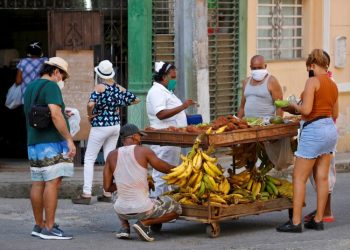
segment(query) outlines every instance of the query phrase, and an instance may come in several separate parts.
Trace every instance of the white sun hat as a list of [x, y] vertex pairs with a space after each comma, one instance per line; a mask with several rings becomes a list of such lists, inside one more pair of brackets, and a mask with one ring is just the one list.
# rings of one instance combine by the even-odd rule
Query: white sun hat
[[49, 65], [54, 66], [62, 70], [67, 74], [67, 78], [69, 77], [68, 68], [68, 63], [63, 59], [59, 57], [52, 57], [50, 58], [49, 59], [49, 60], [44, 62], [44, 63]]
[[115, 73], [113, 68], [113, 64], [108, 60], [104, 60], [100, 62], [99, 65], [94, 68], [94, 70], [99, 77], [103, 79], [110, 79], [114, 77]]

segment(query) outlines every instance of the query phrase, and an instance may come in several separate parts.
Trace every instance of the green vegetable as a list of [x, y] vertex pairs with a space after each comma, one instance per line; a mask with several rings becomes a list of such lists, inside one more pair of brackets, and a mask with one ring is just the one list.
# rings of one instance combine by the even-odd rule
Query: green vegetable
[[285, 107], [289, 106], [289, 101], [287, 100], [276, 100], [274, 103], [275, 106], [279, 108]]
[[283, 118], [279, 116], [274, 116], [272, 117], [271, 117], [269, 121], [270, 121], [271, 124], [283, 124], [284, 122]]

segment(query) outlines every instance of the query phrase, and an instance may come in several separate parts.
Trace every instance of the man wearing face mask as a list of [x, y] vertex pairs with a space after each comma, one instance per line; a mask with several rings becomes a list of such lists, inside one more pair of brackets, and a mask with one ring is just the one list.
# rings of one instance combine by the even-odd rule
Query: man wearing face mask
[[[156, 129], [160, 129], [167, 128], [171, 126], [176, 127], [183, 127], [187, 126], [187, 121], [185, 111], [189, 106], [196, 104], [193, 100], [189, 99], [182, 103], [180, 99], [173, 92], [176, 85], [176, 69], [174, 65], [163, 62], [155, 62], [155, 72], [153, 85], [148, 92], [146, 100], [146, 105], [148, 117], [150, 122], [150, 126]], [[152, 145], [151, 148], [159, 158], [167, 162], [172, 165], [179, 165], [179, 156], [181, 151], [181, 147]], [[155, 183], [155, 191], [151, 193], [151, 197], [156, 197], [172, 189], [170, 188], [161, 177], [165, 174], [153, 169], [152, 176]]]
[[283, 100], [283, 94], [282, 89], [278, 81], [274, 76], [269, 74], [266, 68], [264, 57], [260, 55], [256, 55], [251, 58], [250, 64], [251, 72], [251, 77], [249, 77], [243, 81], [242, 90], [243, 95], [241, 101], [237, 116], [240, 118], [245, 117], [268, 117], [277, 115], [282, 117], [283, 112], [280, 108], [276, 109], [274, 105], [274, 101], [279, 99]]
[[[76, 153], [76, 149], [69, 128], [67, 120], [64, 114], [65, 110], [65, 106], [58, 83], [65, 80], [68, 76], [68, 63], [60, 57], [53, 57], [44, 63], [43, 67], [40, 73], [41, 78], [33, 81], [28, 86], [24, 96], [24, 110], [26, 115], [28, 155], [30, 166], [32, 185], [30, 196], [35, 222], [31, 235], [37, 237], [44, 239], [70, 239], [73, 237], [63, 232], [55, 222], [55, 215], [57, 204], [57, 197], [62, 178], [73, 176], [73, 158]], [[28, 119], [28, 113], [36, 98], [37, 95], [37, 104], [49, 106], [51, 116], [51, 122], [47, 128], [40, 129], [30, 126]]]

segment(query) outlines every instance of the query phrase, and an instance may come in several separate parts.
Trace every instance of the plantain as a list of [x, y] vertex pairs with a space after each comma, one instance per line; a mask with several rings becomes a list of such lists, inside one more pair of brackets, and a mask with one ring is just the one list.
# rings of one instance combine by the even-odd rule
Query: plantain
[[257, 181], [255, 181], [253, 185], [252, 192], [253, 197], [256, 197], [259, 192], [260, 192], [261, 186], [261, 182]]
[[197, 158], [196, 162], [193, 162], [193, 167], [197, 170], [199, 170], [201, 168], [202, 164], [202, 156], [200, 148], [197, 153]]
[[278, 186], [282, 185], [281, 181], [278, 179], [268, 175], [266, 175], [266, 178], [276, 186]]
[[252, 188], [253, 183], [253, 179], [251, 178], [248, 182], [247, 186], [247, 190], [249, 190], [249, 192]]
[[171, 170], [171, 173], [168, 174], [161, 177], [165, 180], [169, 180], [180, 175], [185, 171], [187, 164], [188, 161], [185, 161], [180, 164], [180, 165], [176, 167]]
[[216, 162], [217, 160], [217, 158], [211, 157], [207, 154], [205, 152], [201, 152], [202, 156], [205, 160], [205, 161], [210, 162]]
[[170, 196], [176, 201], [178, 201], [183, 198], [183, 195], [180, 193], [176, 193]]
[[224, 132], [227, 127], [227, 125], [225, 125], [221, 127], [215, 131], [215, 134], [219, 134]]
[[195, 166], [198, 159], [199, 153], [198, 155], [198, 151], [194, 156], [192, 160], [193, 166]]
[[224, 204], [228, 204], [227, 203], [223, 198], [218, 195], [211, 193], [209, 197], [210, 202], [216, 202]]
[[185, 170], [186, 171], [184, 171], [178, 176], [178, 180], [179, 179], [187, 178], [191, 174], [193, 170], [193, 166], [192, 161], [189, 161], [189, 162]]
[[170, 179], [165, 182], [169, 185], [172, 185], [176, 183], [178, 180], [176, 177], [174, 177]]
[[217, 176], [221, 176], [223, 174], [221, 170], [213, 163], [209, 161], [206, 162], [208, 166], [216, 175]]
[[270, 187], [271, 191], [272, 189], [273, 194], [277, 196], [278, 194], [278, 189], [276, 187], [271, 181], [267, 180], [266, 183], [267, 187]]
[[180, 204], [187, 205], [195, 205], [197, 204], [190, 199], [191, 198], [185, 197], [180, 200], [179, 201]]
[[207, 189], [211, 191], [218, 191], [218, 185], [216, 184], [214, 178], [207, 174], [206, 173], [203, 177], [204, 183], [205, 181], [206, 189]]
[[201, 197], [203, 196], [206, 190], [206, 186], [204, 181], [201, 181], [200, 183], [200, 187], [198, 192], [197, 192], [196, 196], [200, 198]]
[[212, 127], [210, 127], [206, 130], [205, 134], [208, 135], [212, 133]]
[[221, 183], [222, 187], [221, 186], [222, 190], [221, 188], [222, 193], [226, 195], [227, 194], [229, 193], [230, 189], [230, 185], [227, 179], [225, 178], [224, 177]]
[[204, 162], [203, 165], [203, 167], [206, 173], [207, 174], [212, 177], [217, 177], [217, 174], [210, 168], [206, 162]]
[[173, 184], [176, 185], [183, 188], [186, 186], [188, 180], [186, 179], [188, 178], [184, 178], [180, 179], [177, 179], [179, 180], [175, 183]]

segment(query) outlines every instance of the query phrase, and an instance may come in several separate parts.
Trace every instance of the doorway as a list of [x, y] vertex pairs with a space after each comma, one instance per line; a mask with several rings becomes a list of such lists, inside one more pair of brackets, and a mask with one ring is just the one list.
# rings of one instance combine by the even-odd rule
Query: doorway
[[45, 10], [0, 10], [0, 29], [4, 35], [0, 41], [0, 109], [2, 120], [0, 123], [0, 158], [19, 158], [17, 159], [27, 158], [26, 141], [25, 119], [23, 111], [23, 106], [11, 110], [4, 106], [7, 91], [14, 82], [17, 70], [16, 66], [20, 58], [26, 57], [26, 46], [32, 41], [37, 40], [42, 42], [43, 46], [44, 56], [47, 56], [47, 50], [48, 44], [47, 39], [48, 35], [47, 28], [47, 15]]

